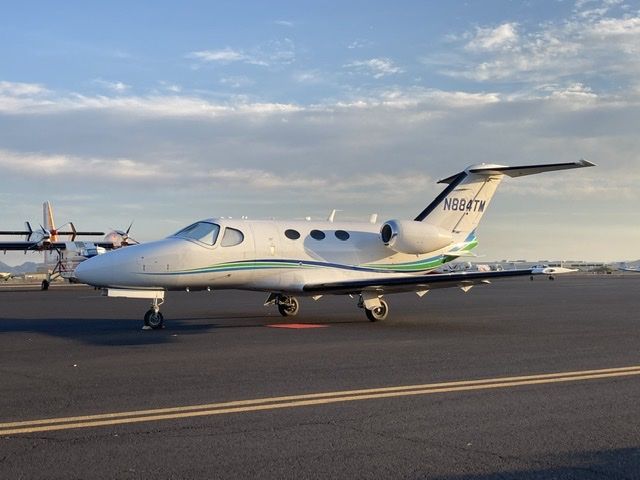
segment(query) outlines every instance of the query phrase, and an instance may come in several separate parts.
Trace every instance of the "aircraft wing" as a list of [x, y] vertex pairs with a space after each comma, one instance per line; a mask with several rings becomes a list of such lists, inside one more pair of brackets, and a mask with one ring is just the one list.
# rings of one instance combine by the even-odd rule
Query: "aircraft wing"
[[37, 242], [19, 241], [14, 242], [0, 242], [0, 251], [23, 251], [32, 250], [36, 251], [49, 250], [62, 250], [66, 248], [65, 242], [53, 242], [46, 244], [40, 244]]
[[480, 284], [489, 284], [491, 280], [522, 276], [539, 275], [552, 275], [574, 271], [569, 269], [545, 267], [547, 268], [535, 268], [500, 271], [478, 272], [464, 272], [429, 274], [417, 276], [399, 276], [358, 280], [350, 280], [304, 285], [303, 291], [312, 294], [359, 294], [363, 292], [372, 292], [380, 294], [423, 291], [441, 288], [449, 288], [454, 287], [465, 288]]
[[[35, 251], [56, 250], [64, 250], [68, 247], [66, 242], [53, 242], [45, 244], [40, 244], [37, 242], [18, 241], [14, 242], [0, 242], [0, 251], [26, 251], [31, 250]], [[87, 242], [85, 243], [108, 249], [112, 249], [116, 246], [111, 242]]]

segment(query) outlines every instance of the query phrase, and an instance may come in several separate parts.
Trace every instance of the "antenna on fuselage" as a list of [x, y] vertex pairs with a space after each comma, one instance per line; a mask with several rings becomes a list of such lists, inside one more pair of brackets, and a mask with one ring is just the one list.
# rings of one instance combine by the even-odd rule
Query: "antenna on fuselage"
[[369, 218], [369, 222], [372, 224], [375, 224], [377, 222], [378, 214], [376, 213], [372, 213]]
[[335, 216], [338, 211], [342, 211], [341, 210], [333, 209], [329, 215], [327, 219], [328, 222], [334, 222]]

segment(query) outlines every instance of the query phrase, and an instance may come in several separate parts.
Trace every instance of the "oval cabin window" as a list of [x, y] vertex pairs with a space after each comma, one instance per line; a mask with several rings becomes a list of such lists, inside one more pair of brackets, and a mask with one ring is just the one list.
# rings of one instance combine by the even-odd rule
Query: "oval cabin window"
[[321, 240], [325, 239], [325, 233], [319, 230], [313, 230], [310, 232], [310, 236], [314, 239], [317, 240]]
[[300, 234], [298, 231], [291, 229], [287, 229], [284, 233], [286, 237], [292, 240], [295, 240], [300, 238]]

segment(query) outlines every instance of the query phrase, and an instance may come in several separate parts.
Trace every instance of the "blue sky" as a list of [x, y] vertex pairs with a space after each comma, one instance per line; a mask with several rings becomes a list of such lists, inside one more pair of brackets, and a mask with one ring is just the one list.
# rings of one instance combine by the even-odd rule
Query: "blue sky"
[[343, 218], [364, 218], [376, 211], [384, 218], [413, 216], [439, 192], [435, 181], [478, 161], [511, 164], [570, 161], [585, 157], [601, 165], [596, 169], [506, 181], [479, 230], [480, 252], [491, 258], [578, 258], [612, 260], [637, 258], [640, 161], [640, 3], [621, 0], [570, 1], [380, 2], [107, 2], [17, 3], [4, 7], [0, 27], [0, 227], [16, 228], [27, 218], [39, 223], [41, 201], [54, 201], [59, 219], [94, 229], [123, 228], [134, 218], [136, 235], [144, 241], [164, 236], [197, 218], [221, 215], [288, 218], [324, 217], [331, 208], [342, 209]]

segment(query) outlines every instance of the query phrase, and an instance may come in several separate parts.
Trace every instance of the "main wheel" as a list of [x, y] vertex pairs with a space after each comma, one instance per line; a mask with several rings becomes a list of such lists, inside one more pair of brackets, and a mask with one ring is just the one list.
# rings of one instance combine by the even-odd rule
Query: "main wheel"
[[372, 322], [383, 320], [387, 317], [388, 311], [388, 305], [384, 300], [380, 300], [380, 306], [373, 309], [372, 310], [366, 309], [365, 310], [367, 318]]
[[277, 306], [280, 314], [285, 317], [290, 316], [295, 316], [299, 311], [299, 303], [295, 297], [287, 297], [278, 302]]
[[151, 309], [146, 312], [144, 316], [144, 322], [145, 326], [151, 327], [151, 329], [159, 329], [163, 328], [163, 324], [164, 320], [163, 316], [161, 312]]
[[49, 289], [50, 283], [49, 281], [45, 280], [43, 280], [41, 284], [41, 290], [43, 290], [44, 291]]

